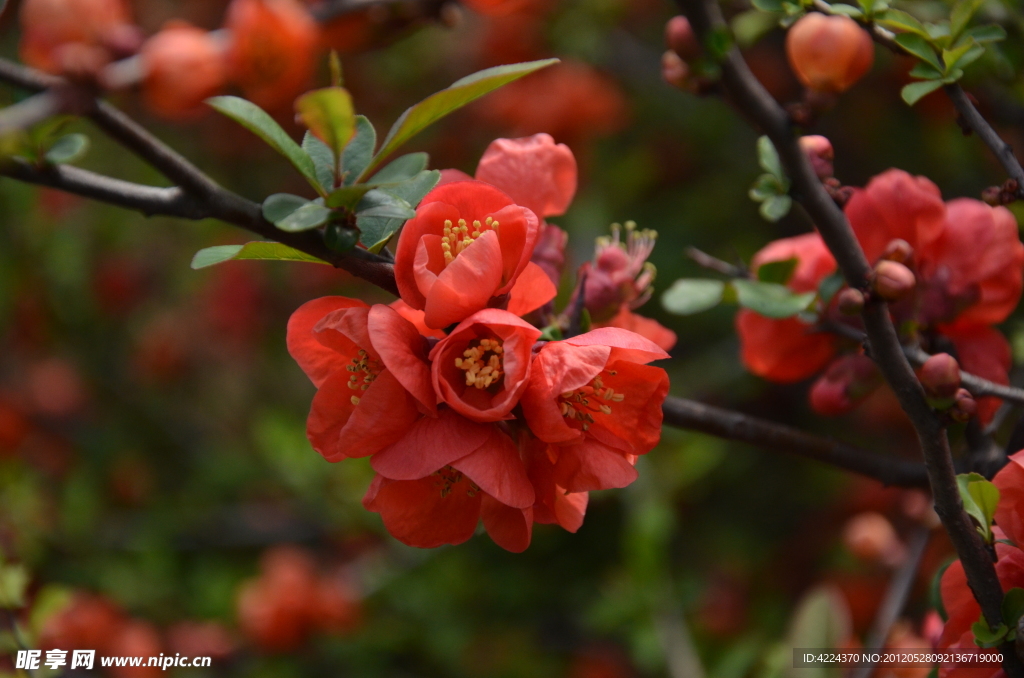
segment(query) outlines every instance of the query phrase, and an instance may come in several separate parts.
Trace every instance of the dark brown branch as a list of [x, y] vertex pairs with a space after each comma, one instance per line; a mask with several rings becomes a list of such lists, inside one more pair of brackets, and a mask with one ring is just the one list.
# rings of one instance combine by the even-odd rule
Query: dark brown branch
[[702, 267], [715, 271], [732, 278], [748, 277], [748, 272], [742, 268], [708, 254], [697, 248], [692, 246], [686, 248], [685, 253], [689, 258]]
[[148, 216], [163, 215], [195, 220], [215, 218], [248, 230], [322, 259], [398, 296], [392, 264], [364, 250], [354, 250], [347, 254], [338, 254], [327, 248], [318, 232], [286, 233], [264, 219], [259, 205], [222, 189], [207, 199], [184, 191], [179, 187], [160, 188], [119, 180], [67, 165], [38, 167], [20, 159], [8, 159], [0, 167], [0, 175], [35, 184], [43, 185], [141, 212]]
[[959, 84], [954, 83], [943, 88], [949, 98], [957, 110], [962, 121], [985, 143], [996, 157], [1009, 176], [1017, 182], [1017, 188], [1015, 193], [1018, 198], [1024, 198], [1024, 170], [1015, 155], [1011, 146], [1000, 137], [979, 112], [963, 89]]
[[[928, 404], [922, 388], [905, 356], [885, 303], [873, 296], [865, 305], [862, 317], [872, 348], [872, 356], [913, 424], [919, 440], [937, 511], [963, 563], [969, 584], [989, 624], [994, 628], [1001, 623], [1001, 605], [1003, 593], [990, 557], [962, 506], [945, 429], [937, 414]], [[817, 227], [849, 285], [858, 289], [867, 289], [870, 266], [845, 216], [825, 191], [799, 146], [789, 117], [752, 74], [737, 48], [733, 45], [721, 59], [722, 81], [733, 102], [746, 115], [771, 139], [794, 186], [794, 193]], [[705, 45], [713, 32], [727, 32], [728, 28], [717, 5], [707, 0], [677, 0]], [[1003, 668], [1011, 678], [1024, 678], [1024, 667], [1012, 653], [1007, 653]]]
[[722, 438], [744, 442], [772, 451], [788, 453], [808, 458], [869, 477], [888, 485], [904, 487], [928, 487], [928, 481], [922, 464], [902, 459], [880, 455], [857, 447], [808, 433], [801, 430], [736, 412], [681, 398], [668, 397], [663, 406], [664, 422], [669, 425], [689, 430], [698, 431]]

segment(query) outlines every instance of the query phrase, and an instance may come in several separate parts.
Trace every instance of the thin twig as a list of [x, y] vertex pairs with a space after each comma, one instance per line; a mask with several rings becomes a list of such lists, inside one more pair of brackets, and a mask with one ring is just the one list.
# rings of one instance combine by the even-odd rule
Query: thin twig
[[[863, 308], [862, 317], [872, 348], [872, 356], [915, 428], [928, 473], [936, 510], [964, 566], [969, 585], [990, 627], [995, 628], [1002, 622], [1001, 606], [1003, 593], [992, 562], [969, 518], [964, 512], [945, 428], [937, 413], [931, 408], [909, 362], [905, 356], [886, 304], [872, 296]], [[753, 75], [736, 47], [732, 46], [721, 58], [722, 82], [733, 103], [771, 139], [793, 184], [800, 203], [817, 227], [849, 285], [858, 289], [867, 290], [870, 265], [847, 219], [825, 190], [798, 144], [790, 117]], [[713, 32], [729, 30], [718, 5], [707, 0], [677, 0], [705, 45]], [[1010, 678], [1024, 678], [1024, 667], [1012, 651], [1005, 651], [1003, 668]]]
[[956, 83], [942, 87], [957, 110], [962, 121], [985, 143], [996, 157], [1008, 175], [1017, 182], [1017, 188], [1014, 194], [1019, 198], [1024, 198], [1024, 170], [1014, 153], [1012, 147], [1000, 137], [979, 112], [963, 89], [959, 84]]
[[749, 272], [740, 267], [710, 255], [695, 247], [690, 246], [686, 248], [685, 252], [686, 256], [702, 267], [715, 271], [732, 278], [748, 277]]
[[928, 481], [922, 463], [885, 456], [827, 438], [818, 436], [787, 426], [748, 415], [681, 398], [668, 397], [663, 405], [664, 423], [679, 428], [701, 432], [727, 439], [745, 442], [768, 450], [797, 455], [870, 477], [887, 485], [906, 487], [928, 487]]
[[[910, 537], [908, 552], [905, 560], [892, 577], [865, 641], [865, 648], [874, 651], [885, 647], [892, 628], [906, 604], [912, 589], [915, 578], [932, 531], [926, 526], [917, 526]], [[877, 665], [872, 661], [857, 667], [852, 673], [850, 678], [870, 678]]]

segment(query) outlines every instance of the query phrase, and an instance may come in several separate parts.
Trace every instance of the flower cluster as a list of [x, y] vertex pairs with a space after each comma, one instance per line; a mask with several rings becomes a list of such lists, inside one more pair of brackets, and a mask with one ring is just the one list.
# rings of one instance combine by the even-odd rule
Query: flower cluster
[[472, 537], [480, 520], [495, 543], [517, 553], [529, 546], [533, 523], [556, 523], [573, 532], [581, 526], [589, 490], [623, 487], [636, 479], [635, 460], [658, 443], [668, 379], [664, 370], [646, 364], [668, 356], [656, 343], [620, 328], [601, 328], [559, 341], [540, 341], [542, 332], [521, 317], [552, 300], [556, 287], [542, 267], [530, 260], [545, 218], [565, 211], [576, 189], [575, 162], [569, 149], [543, 134], [524, 139], [495, 141], [484, 156], [474, 179], [450, 169], [441, 185], [426, 196], [400, 235], [395, 258], [395, 275], [402, 298], [390, 306], [328, 296], [308, 302], [294, 313], [288, 325], [288, 350], [317, 387], [306, 430], [314, 448], [329, 461], [368, 457], [376, 475], [362, 503], [380, 515], [391, 535], [418, 548], [461, 543]]
[[[855, 189], [844, 210], [869, 260], [889, 265], [877, 267], [876, 290], [884, 294], [883, 282], [896, 292], [890, 311], [905, 340], [917, 342], [932, 353], [947, 352], [956, 356], [964, 370], [1000, 384], [1007, 384], [1011, 348], [994, 325], [1006, 319], [1021, 297], [1024, 250], [1013, 215], [1005, 208], [962, 197], [944, 203], [938, 188], [930, 181], [893, 168], [872, 179], [864, 189]], [[771, 319], [743, 309], [735, 320], [741, 341], [743, 362], [753, 373], [776, 382], [798, 382], [830, 366], [811, 390], [811, 404], [821, 414], [838, 414], [850, 410], [881, 381], [871, 361], [856, 352], [838, 356], [845, 340], [828, 328], [843, 325], [858, 327], [859, 319], [843, 313], [838, 302], [830, 304], [814, 325], [798, 317]], [[767, 263], [796, 259], [796, 266], [787, 284], [794, 292], [812, 292], [836, 270], [836, 263], [817, 232], [772, 242], [753, 257], [754, 270]], [[990, 417], [999, 403], [993, 398], [982, 398], [977, 405], [982, 420]]]

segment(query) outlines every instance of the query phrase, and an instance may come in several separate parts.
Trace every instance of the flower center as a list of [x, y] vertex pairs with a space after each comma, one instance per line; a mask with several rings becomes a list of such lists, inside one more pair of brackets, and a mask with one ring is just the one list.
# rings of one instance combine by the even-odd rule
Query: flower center
[[[371, 359], [365, 350], [359, 349], [356, 355], [345, 368], [351, 373], [347, 386], [353, 390], [363, 391], [367, 390], [383, 368], [379, 361]], [[352, 395], [351, 399], [352, 405], [358, 405], [360, 401], [359, 397]]]
[[481, 339], [473, 341], [463, 353], [463, 357], [458, 357], [454, 360], [456, 368], [465, 371], [466, 385], [481, 389], [486, 389], [500, 380], [503, 376], [503, 346], [501, 341], [496, 339]]
[[[587, 385], [575, 390], [562, 393], [559, 398], [559, 405], [562, 416], [582, 423], [582, 430], [587, 431], [591, 424], [595, 423], [594, 415], [599, 413], [609, 415], [613, 412], [610, 403], [622, 402], [625, 398], [624, 394], [617, 393], [610, 387], [605, 387], [599, 374]], [[616, 372], [611, 370], [610, 375], [615, 376]]]
[[446, 265], [452, 262], [454, 258], [474, 242], [477, 237], [488, 230], [498, 231], [500, 223], [488, 215], [483, 224], [478, 220], [472, 221], [472, 231], [465, 219], [459, 219], [456, 226], [449, 220], [445, 220], [441, 246], [443, 251]]
[[[465, 477], [463, 473], [450, 466], [445, 466], [433, 474], [439, 478], [434, 484], [439, 488], [441, 498], [447, 497], [451, 493], [453, 486], [462, 481]], [[473, 497], [481, 490], [475, 483], [470, 480], [466, 479], [468, 484], [466, 492], [468, 497]]]

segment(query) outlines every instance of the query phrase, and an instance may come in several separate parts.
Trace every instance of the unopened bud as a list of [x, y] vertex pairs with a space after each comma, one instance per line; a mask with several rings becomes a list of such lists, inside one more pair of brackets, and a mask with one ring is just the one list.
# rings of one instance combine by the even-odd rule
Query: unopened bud
[[810, 162], [818, 178], [824, 180], [832, 177], [834, 173], [834, 150], [831, 143], [826, 137], [818, 135], [801, 136], [798, 143]]
[[837, 305], [839, 310], [842, 314], [851, 316], [858, 315], [862, 312], [865, 301], [864, 293], [859, 290], [854, 288], [846, 288], [839, 293], [837, 299]]
[[875, 268], [872, 283], [873, 290], [884, 299], [891, 301], [899, 300], [915, 288], [916, 282], [913, 272], [903, 264], [894, 261], [884, 260], [878, 263]]
[[869, 562], [879, 562], [889, 566], [898, 565], [903, 558], [905, 551], [890, 521], [884, 516], [875, 512], [865, 512], [851, 518], [847, 523], [843, 532], [843, 541], [853, 555]]
[[999, 186], [991, 186], [986, 188], [982, 192], [982, 200], [986, 203], [993, 206], [998, 206], [1002, 204], [1002, 188]]
[[907, 241], [900, 239], [894, 239], [888, 243], [881, 257], [883, 259], [905, 264], [910, 261], [914, 253], [913, 247]]
[[73, 42], [61, 46], [55, 50], [54, 56], [62, 75], [73, 81], [90, 84], [95, 83], [101, 71], [111, 60], [110, 53], [102, 47], [80, 42]]
[[941, 353], [932, 356], [925, 362], [920, 371], [920, 379], [927, 395], [931, 398], [944, 400], [954, 398], [960, 389], [961, 379], [960, 368], [957, 360], [947, 353]]
[[663, 79], [669, 84], [680, 89], [686, 89], [687, 85], [687, 81], [690, 71], [689, 67], [685, 61], [677, 54], [673, 50], [668, 50], [662, 55], [661, 66]]
[[977, 413], [977, 403], [969, 392], [965, 389], [961, 388], [956, 392], [954, 405], [949, 411], [951, 418], [958, 422], [962, 423], [966, 422]]
[[665, 32], [666, 43], [669, 49], [685, 60], [693, 60], [699, 57], [701, 53], [700, 44], [687, 18], [680, 15], [672, 18], [666, 23]]

